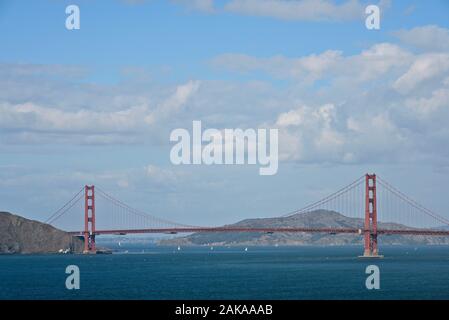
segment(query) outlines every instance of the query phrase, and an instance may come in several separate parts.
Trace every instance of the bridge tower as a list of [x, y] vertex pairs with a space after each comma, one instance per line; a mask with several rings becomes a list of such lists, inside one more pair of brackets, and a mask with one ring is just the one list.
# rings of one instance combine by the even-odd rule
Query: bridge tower
[[85, 217], [84, 240], [84, 249], [83, 253], [87, 254], [88, 253], [96, 253], [95, 236], [95, 187], [86, 185], [85, 188]]
[[378, 254], [377, 231], [377, 206], [376, 183], [376, 174], [366, 174], [365, 179], [365, 212], [364, 235], [364, 252], [363, 257], [382, 257]]

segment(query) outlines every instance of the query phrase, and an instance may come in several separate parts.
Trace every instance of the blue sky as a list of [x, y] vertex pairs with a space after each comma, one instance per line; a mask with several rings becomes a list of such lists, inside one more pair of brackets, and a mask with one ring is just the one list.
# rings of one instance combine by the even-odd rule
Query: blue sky
[[[362, 13], [370, 1], [315, 1], [316, 10], [311, 10], [311, 0], [135, 1], [5, 1], [0, 1], [0, 209], [42, 220], [86, 183], [96, 183], [138, 208], [165, 218], [197, 224], [220, 224], [251, 217], [274, 216], [303, 206], [369, 171], [375, 171], [421, 202], [447, 217], [448, 200], [445, 196], [449, 174], [449, 18], [449, 4], [445, 1], [381, 1], [381, 30], [366, 30]], [[181, 127], [190, 128], [193, 120], [202, 120], [208, 128], [251, 128], [263, 126], [279, 128], [281, 157], [278, 174], [272, 177], [260, 177], [255, 166], [174, 166], [169, 162], [170, 130]], [[81, 11], [81, 30], [65, 30], [65, 6], [78, 4]]]

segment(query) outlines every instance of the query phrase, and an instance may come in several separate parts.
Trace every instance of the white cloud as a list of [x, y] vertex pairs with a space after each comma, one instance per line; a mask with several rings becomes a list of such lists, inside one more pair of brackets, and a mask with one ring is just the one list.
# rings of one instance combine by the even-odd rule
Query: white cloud
[[[365, 15], [365, 4], [358, 0], [346, 0], [342, 1], [328, 0], [228, 0], [224, 1], [204, 0], [170, 0], [176, 4], [181, 5], [189, 9], [199, 11], [204, 13], [229, 12], [242, 15], [268, 17], [284, 20], [313, 21], [338, 21], [361, 20]], [[391, 0], [381, 0], [377, 3], [381, 8], [381, 10], [386, 10], [390, 5]], [[146, 0], [129, 0], [129, 3], [142, 3]]]
[[276, 122], [276, 125], [280, 127], [298, 126], [304, 122], [305, 120], [305, 112], [304, 108], [303, 108], [295, 110], [291, 110], [285, 113], [280, 114]]
[[134, 130], [147, 109], [146, 107], [134, 107], [124, 110], [113, 112], [99, 112], [88, 110], [81, 110], [74, 112], [39, 106], [32, 103], [12, 105], [5, 104], [0, 105], [0, 110], [2, 117], [0, 124], [3, 128], [11, 126], [15, 127], [20, 126], [32, 130], [40, 130], [44, 131], [49, 130], [72, 132], [99, 132], [124, 131]]
[[356, 76], [357, 80], [362, 81], [369, 81], [385, 75], [395, 69], [403, 67], [410, 63], [412, 56], [409, 52], [394, 44], [386, 43], [378, 43], [363, 51], [358, 55], [349, 56], [344, 61], [341, 68], [338, 69], [338, 73], [334, 74], [338, 77], [339, 75], [345, 76]]
[[403, 43], [423, 50], [430, 51], [449, 51], [449, 29], [439, 27], [435, 25], [419, 26], [409, 30], [400, 30], [393, 33]]
[[298, 108], [279, 115], [273, 127], [280, 128], [280, 147], [281, 159], [286, 160], [298, 160], [302, 161], [323, 160], [332, 158], [338, 161], [341, 156], [343, 143], [344, 143], [342, 135], [335, 129], [336, 115], [336, 107], [332, 104], [328, 104], [315, 108], [307, 106], [302, 106]]
[[441, 108], [446, 108], [449, 112], [449, 86], [444, 87], [446, 88], [441, 88], [433, 91], [430, 97], [425, 97], [411, 98], [407, 99], [405, 103], [407, 107], [411, 108], [411, 109], [418, 114], [425, 115], [433, 114]]
[[221, 67], [234, 71], [242, 72], [263, 71], [278, 78], [287, 78], [306, 79], [312, 81], [322, 77], [324, 72], [331, 68], [341, 58], [341, 52], [337, 51], [327, 51], [318, 55], [313, 55], [297, 58], [289, 58], [282, 56], [277, 56], [266, 58], [261, 58], [239, 54], [225, 54], [218, 56], [212, 60], [212, 64], [216, 66]]
[[341, 51], [329, 50], [319, 54], [314, 54], [296, 58], [289, 58], [282, 56], [276, 56], [265, 58], [251, 56], [239, 54], [225, 54], [218, 56], [211, 61], [214, 66], [221, 67], [232, 71], [248, 73], [249, 72], [261, 71], [280, 79], [294, 79], [301, 82], [312, 83], [317, 80], [325, 78], [330, 78], [334, 79], [343, 78], [351, 78], [358, 81], [369, 81], [384, 75], [392, 70], [407, 66], [412, 60], [412, 54], [396, 45], [388, 43], [381, 43], [374, 45], [358, 54], [350, 56], [344, 56]]
[[[262, 71], [276, 78], [288, 79], [280, 86], [264, 81], [243, 81], [192, 80], [176, 86], [150, 87], [146, 84], [133, 83], [133, 90], [120, 86], [98, 86], [86, 96], [81, 108], [71, 102], [72, 94], [82, 93], [86, 87], [60, 86], [59, 99], [43, 100], [34, 91], [26, 97], [29, 102], [16, 102], [25, 96], [9, 89], [0, 92], [0, 129], [2, 133], [0, 145], [19, 143], [62, 143], [117, 144], [142, 143], [151, 139], [160, 145], [167, 146], [169, 130], [180, 127], [190, 128], [193, 120], [203, 120], [205, 127], [225, 128], [279, 127], [281, 160], [317, 163], [362, 163], [367, 161], [388, 162], [427, 160], [441, 163], [449, 160], [443, 149], [448, 149], [449, 133], [447, 129], [448, 109], [449, 59], [446, 53], [414, 53], [392, 43], [377, 43], [351, 56], [334, 50], [293, 58], [278, 56], [261, 58], [247, 55], [233, 54], [220, 55], [213, 60], [214, 65], [237, 71], [257, 74]], [[9, 75], [4, 83], [16, 81], [15, 86], [25, 91], [36, 79], [28, 80], [30, 76], [21, 76], [19, 81]], [[144, 175], [157, 180], [159, 172], [150, 166]], [[99, 101], [99, 95], [110, 98]]]
[[337, 4], [335, 1], [327, 0], [241, 0], [232, 0], [225, 5], [225, 10], [236, 13], [248, 15], [271, 17], [279, 19], [290, 20], [315, 21], [330, 21], [351, 20], [360, 19], [364, 12], [364, 7], [356, 0], [350, 0]]
[[416, 87], [424, 82], [432, 79], [436, 77], [444, 75], [449, 69], [449, 54], [425, 54], [417, 57], [406, 73], [396, 80], [393, 86], [398, 92], [405, 94], [416, 88]]
[[413, 147], [412, 139], [394, 121], [387, 112], [370, 114], [364, 112], [346, 117], [342, 115], [344, 111], [332, 104], [328, 104], [316, 107], [303, 106], [279, 115], [277, 121], [273, 126], [280, 129], [280, 156], [283, 161], [297, 161], [305, 163], [359, 163], [370, 162], [373, 158], [378, 163], [386, 160], [403, 161], [410, 160], [403, 158], [405, 149], [408, 153]]
[[153, 181], [153, 182], [166, 185], [175, 184], [178, 180], [179, 175], [173, 171], [168, 169], [162, 168], [155, 165], [149, 164], [144, 168], [146, 177]]
[[175, 3], [183, 5], [189, 8], [204, 12], [208, 12], [209, 13], [214, 12], [214, 0], [171, 0]]
[[200, 86], [200, 81], [190, 81], [185, 84], [178, 86], [173, 94], [159, 105], [156, 110], [146, 117], [145, 116], [145, 121], [150, 124], [151, 124], [160, 119], [164, 119], [174, 114], [178, 114], [188, 101], [198, 90]]
[[[88, 105], [83, 108], [74, 108], [70, 106], [70, 97], [65, 101], [59, 101], [58, 106], [50, 106], [43, 102], [32, 102], [18, 103], [8, 102], [9, 98], [0, 99], [0, 129], [2, 133], [2, 141], [9, 144], [16, 143], [61, 143], [110, 144], [124, 144], [135, 143], [142, 140], [142, 135], [151, 130], [156, 131], [165, 125], [168, 117], [175, 117], [184, 112], [183, 108], [188, 101], [199, 88], [199, 81], [189, 81], [184, 84], [175, 87], [169, 95], [163, 98], [158, 102], [149, 103], [148, 99], [142, 99], [142, 103], [134, 106], [127, 104], [125, 99], [116, 104], [123, 107], [119, 109], [113, 108], [106, 109], [92, 105]], [[22, 80], [17, 83], [26, 87], [28, 80]], [[118, 93], [113, 99], [117, 101], [123, 98]], [[97, 100], [94, 96], [90, 102], [94, 105]], [[70, 92], [69, 88], [64, 89]]]

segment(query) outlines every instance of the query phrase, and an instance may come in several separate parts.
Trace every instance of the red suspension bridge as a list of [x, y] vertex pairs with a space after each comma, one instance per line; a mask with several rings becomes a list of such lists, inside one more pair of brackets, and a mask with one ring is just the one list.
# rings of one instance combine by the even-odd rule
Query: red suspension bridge
[[48, 218], [46, 222], [64, 230], [68, 230], [72, 235], [84, 238], [84, 253], [96, 253], [96, 236], [108, 234], [115, 235], [150, 233], [164, 233], [225, 232], [289, 233], [308, 233], [353, 234], [363, 236], [364, 240], [364, 257], [379, 257], [378, 236], [383, 235], [449, 236], [449, 230], [443, 229], [449, 225], [449, 219], [435, 213], [413, 200], [384, 180], [373, 174], [366, 174], [338, 191], [301, 209], [281, 216], [287, 218], [300, 214], [317, 212], [321, 210], [331, 211], [340, 213], [348, 217], [359, 218], [360, 224], [357, 228], [351, 227], [343, 227], [332, 222], [327, 225], [319, 225], [312, 227], [282, 227], [256, 228], [229, 226], [215, 227], [196, 226], [178, 223], [162, 219], [133, 208], [107, 193], [100, 188], [92, 186], [85, 186], [69, 201]]

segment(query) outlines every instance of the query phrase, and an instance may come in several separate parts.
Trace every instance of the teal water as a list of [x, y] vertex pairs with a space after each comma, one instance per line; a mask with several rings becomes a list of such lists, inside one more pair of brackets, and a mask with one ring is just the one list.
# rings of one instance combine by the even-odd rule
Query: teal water
[[[380, 260], [362, 260], [357, 258], [361, 251], [361, 247], [251, 247], [245, 252], [244, 248], [215, 247], [213, 251], [209, 247], [183, 248], [179, 251], [172, 247], [131, 246], [127, 248], [128, 252], [109, 255], [20, 255], [0, 256], [0, 299], [449, 299], [449, 247], [382, 247], [385, 258]], [[65, 269], [67, 265], [76, 265], [80, 268], [81, 290], [66, 290], [65, 285]], [[375, 263], [380, 269], [380, 290], [367, 290], [365, 286], [365, 267]]]

